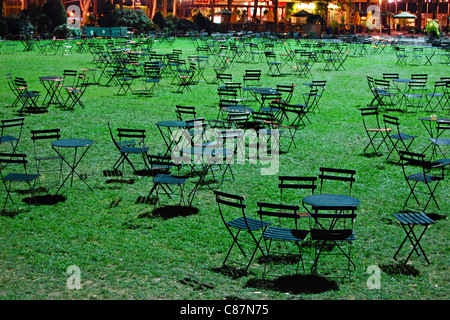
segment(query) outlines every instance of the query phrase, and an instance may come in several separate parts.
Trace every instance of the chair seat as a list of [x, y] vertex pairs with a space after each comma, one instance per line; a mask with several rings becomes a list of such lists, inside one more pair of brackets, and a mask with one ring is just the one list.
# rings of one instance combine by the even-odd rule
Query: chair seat
[[1, 179], [4, 181], [19, 181], [28, 182], [33, 181], [39, 177], [39, 174], [33, 174], [15, 173], [10, 173]]
[[390, 132], [391, 130], [391, 128], [375, 128], [373, 129], [367, 129], [367, 131], [374, 132]]
[[450, 139], [442, 139], [430, 138], [430, 141], [435, 144], [440, 145], [450, 145]]
[[270, 227], [263, 233], [263, 237], [266, 238], [282, 240], [287, 241], [295, 241], [299, 242], [304, 240], [309, 232], [305, 230], [298, 230], [286, 228], [274, 227]]
[[6, 135], [2, 137], [0, 137], [0, 144], [18, 140], [17, 138], [10, 135]]
[[407, 176], [407, 179], [424, 182], [430, 182], [442, 180], [444, 178], [440, 177], [431, 175], [425, 175], [421, 173], [415, 173], [417, 174], [412, 174]]
[[181, 184], [185, 183], [187, 179], [183, 178], [174, 177], [174, 176], [166, 174], [158, 174], [154, 177], [153, 181], [154, 183], [171, 184]]
[[261, 220], [260, 220], [249, 218], [240, 217], [240, 218], [235, 219], [227, 222], [226, 224], [229, 226], [235, 227], [236, 228], [254, 231], [259, 230], [262, 228], [266, 227], [272, 223], [266, 222], [261, 222]]
[[352, 229], [339, 229], [333, 230], [315, 229], [311, 229], [311, 238], [314, 240], [328, 240], [351, 241], [356, 240], [356, 238], [354, 234]]
[[54, 160], [61, 159], [64, 157], [58, 156], [43, 156], [41, 157], [35, 157], [35, 160], [39, 161], [46, 160]]
[[142, 148], [140, 147], [135, 147], [125, 146], [120, 149], [121, 154], [122, 153], [147, 153], [149, 149], [149, 147]]
[[415, 137], [415, 136], [402, 133], [398, 134], [396, 134], [390, 135], [391, 138], [396, 139], [406, 140], [410, 139], [414, 139]]

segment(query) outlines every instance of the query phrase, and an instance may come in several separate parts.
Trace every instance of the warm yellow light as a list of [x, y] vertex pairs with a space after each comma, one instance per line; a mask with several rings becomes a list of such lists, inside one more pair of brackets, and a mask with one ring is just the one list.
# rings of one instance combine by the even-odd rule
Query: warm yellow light
[[314, 10], [316, 6], [315, 3], [297, 3], [296, 5], [296, 9], [299, 10], [303, 10], [307, 9], [310, 10]]
[[338, 6], [331, 3], [328, 5], [329, 10], [330, 9], [338, 9], [339, 7]]

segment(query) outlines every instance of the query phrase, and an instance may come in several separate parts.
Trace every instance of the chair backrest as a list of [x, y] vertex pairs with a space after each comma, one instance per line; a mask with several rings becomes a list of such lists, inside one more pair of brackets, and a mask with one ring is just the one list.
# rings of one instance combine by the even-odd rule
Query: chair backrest
[[[4, 177], [3, 169], [7, 167], [10, 164], [23, 164], [23, 171], [26, 175], [27, 173], [27, 166], [28, 160], [26, 159], [27, 155], [26, 154], [12, 153], [0, 153], [0, 177]], [[16, 172], [18, 171], [14, 165], [14, 171]]]
[[238, 98], [237, 89], [225, 88], [219, 88], [217, 92], [219, 97], [219, 103], [229, 103], [236, 104], [237, 102], [236, 98], [237, 99]]
[[20, 140], [22, 134], [24, 123], [24, 117], [19, 118], [5, 119], [1, 120], [0, 145], [4, 143], [9, 142], [13, 143], [14, 140], [13, 148], [14, 152]]
[[281, 218], [293, 219], [294, 223], [294, 229], [298, 229], [298, 225], [297, 220], [301, 217], [298, 213], [299, 209], [299, 206], [295, 205], [261, 202], [257, 202], [258, 210], [257, 208], [257, 213], [260, 217], [262, 221], [270, 221], [270, 217], [275, 217], [280, 227], [286, 227], [288, 226], [282, 222], [284, 219]]
[[399, 79], [399, 73], [383, 73], [382, 77], [383, 77], [384, 81], [385, 80]]
[[244, 76], [243, 77], [243, 81], [244, 85], [251, 84], [259, 84], [260, 79], [262, 72], [261, 70], [245, 70]]
[[329, 240], [347, 240], [352, 235], [354, 222], [357, 216], [356, 212], [357, 208], [356, 206], [328, 206], [326, 207], [317, 207], [315, 212], [311, 215], [314, 217], [315, 225], [311, 231], [312, 233], [323, 232]]
[[49, 145], [46, 140], [59, 140], [61, 137], [60, 131], [59, 127], [54, 129], [35, 130], [31, 130], [31, 139], [33, 142], [35, 156], [36, 158], [40, 156], [42, 156], [42, 152], [50, 150]]
[[196, 108], [191, 106], [186, 106], [176, 105], [176, 110], [175, 112], [178, 120], [181, 121], [186, 120], [186, 116], [190, 119], [195, 119], [196, 117]]
[[245, 198], [242, 196], [215, 190], [214, 193], [216, 197], [216, 201], [218, 205], [220, 215], [225, 225], [229, 220], [234, 219], [241, 217], [246, 217], [245, 209], [246, 210]]
[[[328, 168], [324, 167], [319, 167], [320, 175], [319, 173], [320, 185], [320, 191], [322, 194], [323, 186], [325, 181], [336, 181], [348, 184], [348, 194], [351, 194], [353, 185], [356, 179], [355, 180], [356, 171], [351, 169]], [[336, 185], [333, 183], [333, 189], [336, 189]]]
[[[284, 98], [285, 101], [289, 103], [293, 95], [295, 84], [290, 84], [292, 85], [277, 85], [276, 87], [276, 91], [282, 93], [282, 97]], [[283, 94], [285, 94], [284, 97], [283, 96]]]
[[87, 87], [87, 82], [88, 78], [86, 74], [84, 73], [79, 73], [76, 80], [75, 86], [79, 91], [77, 92], [81, 93], [85, 93], [84, 92]]
[[180, 166], [180, 165], [174, 163], [170, 155], [166, 156], [161, 155], [147, 154], [147, 159], [151, 169], [156, 171], [159, 172], [167, 172], [173, 167], [177, 167], [179, 170]]
[[113, 143], [118, 150], [120, 150], [120, 144], [116, 139], [114, 136], [109, 120], [108, 122], [108, 126], [110, 134], [111, 140], [112, 138]]
[[363, 123], [365, 130], [372, 129], [378, 129], [380, 128], [379, 115], [378, 107], [366, 107], [364, 108], [360, 108]]
[[[421, 168], [423, 175], [429, 174], [430, 169], [434, 167], [438, 169], [442, 169], [442, 173], [440, 177], [442, 180], [444, 176], [444, 168], [441, 163], [426, 160], [426, 155], [424, 154], [412, 152], [401, 150], [399, 150], [400, 162], [405, 178], [411, 174], [410, 168], [417, 168], [417, 167]], [[439, 179], [436, 175], [433, 179]], [[414, 174], [418, 174], [415, 171]]]
[[368, 85], [370, 90], [373, 92], [374, 86], [374, 78], [368, 75], [366, 76]]
[[398, 133], [399, 131], [400, 133], [400, 124], [399, 119], [400, 118], [389, 115], [384, 114], [383, 116], [383, 120], [385, 125], [386, 130], [391, 125], [395, 127]]
[[411, 80], [418, 80], [427, 81], [428, 79], [428, 75], [426, 74], [411, 74]]
[[77, 82], [77, 74], [78, 74], [77, 70], [73, 70], [65, 69], [67, 70], [63, 70], [64, 85], [74, 87], [76, 82]]
[[[437, 133], [436, 138], [442, 138], [440, 137], [446, 132], [450, 131], [450, 120], [446, 120], [437, 120], [436, 123], [436, 127]], [[450, 141], [450, 137], [447, 138], [449, 139], [445, 139]]]
[[376, 89], [380, 92], [380, 91], [384, 91], [389, 92], [390, 90], [390, 86], [391, 84], [389, 80], [381, 79], [375, 79], [374, 81], [374, 85]]
[[121, 128], [117, 128], [118, 135], [117, 133], [117, 135], [120, 141], [124, 139], [128, 139], [130, 138], [134, 140], [134, 139], [138, 139], [138, 140], [137, 144], [141, 144], [144, 143], [144, 139], [146, 138], [146, 130], [144, 129], [137, 129]]
[[[318, 177], [312, 176], [279, 176], [279, 182], [278, 187], [280, 190], [280, 201], [282, 201], [283, 191], [287, 189], [296, 190], [309, 190], [309, 193], [313, 194], [317, 188], [316, 182]], [[298, 196], [296, 193], [296, 199]]]

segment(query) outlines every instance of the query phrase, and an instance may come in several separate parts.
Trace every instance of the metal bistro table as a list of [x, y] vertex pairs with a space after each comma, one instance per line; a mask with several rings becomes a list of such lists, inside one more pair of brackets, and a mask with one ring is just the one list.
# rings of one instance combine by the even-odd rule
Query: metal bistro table
[[[76, 169], [79, 164], [89, 149], [91, 145], [93, 145], [94, 141], [87, 139], [62, 139], [51, 142], [52, 147], [63, 160], [70, 168], [70, 172], [65, 179], [59, 188], [57, 194], [59, 191], [67, 181], [71, 177], [71, 187], [73, 182], [73, 175], [76, 174], [82, 182], [83, 182], [87, 185], [92, 192], [93, 190], [81, 176], [77, 173]], [[74, 152], [73, 163], [69, 163], [64, 156], [60, 153], [59, 148], [73, 148]], [[77, 158], [77, 152], [78, 148], [86, 148], [78, 159]]]
[[174, 141], [174, 133], [178, 130], [187, 128], [187, 122], [185, 121], [170, 120], [166, 120], [164, 121], [160, 121], [156, 123], [156, 124], [165, 143], [167, 148], [165, 155], [169, 154], [171, 152], [171, 148], [173, 144], [177, 142], [178, 141]]
[[[354, 197], [346, 195], [338, 194], [313, 194], [315, 195], [308, 196], [302, 199], [303, 205], [308, 211], [318, 224], [316, 215], [318, 214], [319, 210], [328, 210], [338, 208], [341, 210], [353, 210], [357, 208], [360, 204], [360, 200]], [[312, 209], [311, 213], [305, 205], [311, 205]]]
[[[313, 273], [317, 272], [319, 258], [325, 245], [329, 241], [335, 242], [344, 240], [344, 239], [352, 241], [354, 237], [352, 229], [339, 230], [335, 228], [339, 220], [342, 221], [346, 219], [353, 219], [357, 216], [354, 212], [360, 204], [360, 200], [351, 196], [338, 194], [316, 194], [302, 198], [303, 206], [309, 211], [304, 204], [311, 205], [312, 209], [311, 216], [321, 229], [316, 229], [317, 238], [323, 241], [318, 253], [316, 255], [311, 269]], [[352, 265], [355, 267], [355, 263], [351, 260], [350, 251], [346, 252], [338, 244], [338, 247]], [[328, 229], [319, 222], [319, 218], [329, 218]], [[334, 213], [319, 213], [320, 210], [326, 211], [328, 210], [337, 211]], [[342, 211], [347, 211], [350, 213], [345, 213]], [[314, 232], [313, 228], [310, 232]], [[325, 237], [321, 236], [323, 233]]]
[[[50, 104], [56, 104], [60, 106], [62, 106], [63, 105], [59, 99], [59, 97], [60, 91], [62, 87], [62, 83], [64, 82], [64, 78], [63, 78], [59, 76], [40, 76], [39, 79], [46, 91], [46, 94], [44, 98], [43, 103], [45, 105], [50, 106]], [[48, 97], [48, 101], [46, 103], [46, 101]]]
[[429, 134], [430, 136], [430, 138], [434, 138], [434, 132], [433, 127], [435, 127], [436, 123], [440, 122], [441, 121], [450, 121], [450, 119], [445, 118], [425, 117], [418, 118], [422, 123], [425, 128]]
[[[190, 202], [192, 202], [196, 192], [201, 183], [207, 185], [209, 189], [213, 191], [213, 189], [206, 182], [205, 178], [207, 174], [211, 168], [214, 164], [223, 164], [224, 157], [228, 159], [234, 155], [233, 151], [222, 148], [196, 146], [181, 149], [181, 155], [183, 159], [183, 162], [187, 162], [191, 168], [193, 173], [199, 176], [199, 179], [191, 191], [189, 195]], [[222, 176], [224, 175], [230, 164], [225, 163], [226, 167], [224, 172]], [[196, 169], [195, 166], [199, 165], [201, 169]], [[190, 161], [186, 161], [188, 156]]]

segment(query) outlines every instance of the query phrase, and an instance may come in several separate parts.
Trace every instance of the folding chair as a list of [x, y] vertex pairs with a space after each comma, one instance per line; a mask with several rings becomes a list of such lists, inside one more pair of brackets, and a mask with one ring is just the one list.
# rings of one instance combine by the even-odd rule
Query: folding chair
[[280, 93], [281, 93], [281, 101], [288, 103], [290, 103], [291, 100], [294, 92], [295, 86], [295, 84], [290, 84], [292, 85], [277, 85], [276, 87], [276, 91]]
[[86, 74], [82, 73], [80, 73], [77, 78], [77, 81], [71, 86], [65, 86], [65, 89], [68, 95], [68, 96], [64, 104], [68, 110], [73, 110], [77, 104], [81, 106], [84, 110], [85, 109], [85, 105], [84, 104], [81, 100], [82, 96], [84, 95], [87, 88], [88, 87]]
[[411, 60], [409, 64], [409, 65], [414, 66], [420, 66], [423, 54], [423, 48], [421, 48], [415, 47], [417, 48], [413, 48], [412, 54], [411, 56]]
[[16, 153], [16, 150], [20, 141], [24, 124], [24, 117], [19, 117], [21, 118], [5, 119], [1, 120], [1, 129], [0, 142], [0, 146], [7, 143], [10, 143], [12, 148], [11, 153]]
[[187, 120], [196, 119], [197, 117], [196, 108], [197, 107], [176, 105], [176, 111], [175, 109], [176, 116], [179, 121], [183, 121]]
[[[184, 191], [184, 186], [187, 180], [188, 179], [174, 175], [170, 174], [170, 168], [177, 167], [179, 172], [179, 165], [175, 164], [172, 160], [170, 156], [162, 156], [147, 154], [147, 161], [149, 168], [153, 171], [157, 170], [159, 172], [163, 172], [155, 175], [153, 179], [153, 186], [150, 190], [148, 197], [149, 199], [155, 192], [156, 196], [155, 207], [160, 201], [160, 194], [165, 194], [172, 200], [174, 195], [179, 195], [179, 201], [178, 205], [185, 204]], [[179, 194], [176, 194], [172, 187], [177, 186], [179, 189]]]
[[400, 118], [384, 114], [383, 119], [385, 126], [386, 130], [392, 126], [394, 128], [390, 130], [395, 132], [387, 135], [390, 142], [392, 146], [386, 159], [387, 161], [391, 155], [394, 150], [399, 154], [400, 148], [399, 150], [398, 144], [400, 143], [404, 150], [404, 151], [408, 151], [416, 136], [406, 134], [400, 131], [400, 124], [399, 119]]
[[408, 107], [410, 107], [415, 108], [417, 112], [421, 106], [421, 104], [422, 100], [426, 93], [426, 83], [424, 82], [412, 82], [408, 84], [407, 92], [403, 93], [403, 98], [405, 109], [406, 111]]
[[[134, 165], [129, 156], [132, 154], [142, 156], [145, 164], [146, 164], [146, 156], [144, 156], [148, 153], [149, 147], [145, 147], [145, 141], [146, 135], [144, 129], [135, 129], [117, 128], [118, 135], [117, 133], [118, 140], [116, 140], [114, 136], [109, 121], [108, 124], [111, 138], [116, 148], [120, 154], [119, 158], [113, 166], [114, 170], [116, 170], [122, 165], [123, 167], [125, 162], [128, 162], [132, 168], [135, 173], [137, 171]], [[130, 140], [124, 140], [126, 139], [132, 139]]]
[[397, 59], [396, 64], [399, 65], [405, 65], [407, 64], [407, 60], [409, 56], [406, 52], [405, 48], [396, 46], [395, 51]]
[[40, 109], [37, 102], [40, 97], [39, 91], [29, 90], [28, 86], [27, 81], [22, 78], [14, 78], [14, 84], [18, 92], [18, 101], [22, 104], [20, 108], [19, 113], [23, 111], [34, 112]]
[[129, 73], [127, 69], [122, 68], [118, 68], [113, 76], [115, 81], [119, 86], [119, 90], [117, 91], [116, 95], [126, 95], [129, 91], [133, 93], [132, 87], [131, 87], [134, 80], [134, 77]]
[[[347, 186], [348, 190], [348, 195], [351, 195], [353, 184], [355, 180], [356, 171], [351, 169], [328, 168], [324, 167], [319, 168], [320, 173], [318, 177], [320, 181], [320, 193], [322, 193], [323, 189], [324, 182], [329, 181], [327, 182], [336, 181], [339, 183], [343, 183]], [[335, 191], [337, 187], [337, 183], [332, 183], [334, 189]]]
[[[7, 192], [4, 206], [3, 210], [5, 210], [9, 199], [14, 206], [14, 202], [11, 196], [12, 186], [12, 182], [25, 182], [28, 184], [30, 193], [31, 193], [33, 200], [35, 196], [34, 191], [35, 180], [40, 176], [37, 174], [28, 173], [27, 169], [27, 165], [28, 161], [26, 158], [26, 154], [10, 153], [0, 153], [0, 175], [4, 185]], [[23, 165], [23, 170], [20, 172], [16, 172], [19, 170], [15, 170], [11, 172], [7, 172], [6, 168], [10, 167], [9, 164]], [[30, 203], [28, 203], [28, 210], [30, 206]], [[17, 165], [12, 167], [17, 168]]]
[[425, 61], [424, 65], [430, 65], [430, 66], [432, 65], [431, 61], [435, 54], [435, 51], [437, 50], [433, 50], [431, 54], [427, 53], [429, 54], [424, 54], [424, 55], [426, 59], [426, 63]]
[[[63, 161], [62, 157], [54, 153], [53, 149], [50, 148], [49, 140], [59, 140], [61, 136], [59, 127], [54, 129], [31, 130], [31, 139], [33, 142], [34, 157], [36, 164], [36, 168], [37, 172], [40, 176], [40, 181], [43, 172], [59, 172], [58, 183], [61, 181], [63, 170], [62, 171]], [[53, 167], [42, 169], [40, 164], [45, 161], [45, 163], [49, 163], [49, 161], [59, 161], [58, 167]], [[50, 153], [49, 151], [53, 151]]]
[[261, 76], [261, 70], [245, 70], [244, 72], [243, 79], [242, 77], [244, 87], [250, 87], [261, 86], [260, 80]]
[[319, 109], [319, 102], [320, 100], [323, 96], [326, 89], [326, 80], [312, 80], [312, 82], [310, 83], [304, 84], [310, 87], [310, 91], [302, 94], [304, 99], [304, 103], [305, 105], [309, 105], [311, 106], [310, 111], [314, 111], [315, 108]]
[[288, 152], [292, 144], [296, 147], [295, 143], [294, 138], [297, 128], [293, 126], [291, 127], [285, 126], [280, 124], [276, 118], [274, 113], [269, 111], [260, 111], [258, 112], [254, 112], [251, 114], [252, 120], [247, 123], [247, 127], [255, 130], [257, 134], [258, 142], [260, 148], [268, 147], [269, 142], [273, 146], [272, 138], [274, 138], [278, 147], [275, 147], [281, 152], [280, 142], [280, 138], [287, 128], [290, 134], [290, 142], [287, 150], [282, 152]]
[[11, 103], [11, 107], [16, 107], [19, 101], [20, 101], [19, 90], [17, 87], [13, 77], [11, 73], [7, 73], [6, 75], [6, 79], [9, 87], [10, 88], [12, 93], [14, 94], [15, 98], [12, 104]]
[[260, 244], [262, 240], [262, 234], [256, 235], [256, 233], [264, 232], [271, 223], [257, 219], [251, 218], [246, 215], [246, 210], [245, 197], [220, 191], [214, 191], [221, 219], [232, 238], [232, 242], [223, 262], [223, 266], [225, 266], [232, 253], [234, 258], [234, 253], [233, 248], [237, 247], [242, 255], [248, 261], [234, 261], [235, 263], [243, 265], [246, 273], [250, 266], [257, 251], [259, 250], [264, 257], [265, 253]]
[[[412, 246], [410, 251], [403, 264], [406, 265], [410, 258], [413, 252], [416, 252], [418, 256], [420, 256], [419, 249], [426, 261], [430, 263], [420, 243], [422, 238], [429, 226], [435, 223], [435, 221], [428, 217], [425, 213], [421, 212], [422, 213], [403, 213], [393, 214], [394, 218], [398, 220], [402, 227], [405, 233], [405, 237], [401, 244], [394, 255], [393, 259], [396, 260], [397, 256], [408, 239]], [[417, 236], [413, 229], [417, 226], [423, 227], [422, 232]]]
[[270, 51], [267, 51], [265, 52], [266, 62], [269, 68], [268, 73], [271, 76], [282, 76], [281, 68], [282, 64], [282, 62], [277, 60], [276, 54], [274, 52]]
[[296, 52], [296, 57], [297, 55], [296, 61], [297, 75], [299, 76], [303, 76], [312, 75], [311, 70], [314, 64], [316, 57], [315, 58], [315, 53], [311, 52], [308, 52], [303, 51], [299, 52]]
[[149, 62], [145, 62], [143, 68], [143, 86], [141, 94], [148, 95], [153, 95], [157, 91], [165, 91], [160, 84], [162, 77], [162, 67], [159, 63]]
[[386, 107], [395, 105], [398, 101], [396, 99], [398, 93], [394, 90], [393, 89], [391, 85], [389, 80], [379, 79], [374, 79], [374, 94], [379, 106], [381, 106]]
[[341, 69], [345, 70], [344, 65], [348, 57], [349, 51], [349, 50], [344, 54], [340, 54], [336, 57], [335, 68], [336, 71]]
[[436, 81], [433, 87], [433, 91], [425, 94], [426, 101], [425, 111], [432, 111], [432, 112], [438, 109], [443, 110], [444, 108], [446, 93], [447, 82], [445, 81]]
[[[353, 227], [356, 216], [356, 207], [351, 207], [335, 206], [337, 207], [316, 208], [316, 212], [312, 214], [316, 224], [311, 230], [311, 239], [315, 249], [315, 258], [311, 270], [315, 275], [320, 270], [329, 270], [329, 277], [333, 273], [338, 272], [335, 277], [350, 278], [351, 274], [351, 270], [357, 268], [351, 257], [352, 242], [356, 240]], [[329, 268], [319, 268], [319, 259], [327, 254], [334, 257], [328, 260]], [[343, 257], [343, 261], [339, 257]], [[339, 272], [343, 272], [342, 276]]]
[[198, 84], [199, 81], [198, 76], [198, 71], [197, 67], [193, 64], [190, 64], [189, 69], [181, 71], [179, 75], [179, 92], [183, 92], [184, 89], [188, 89], [186, 90], [191, 91], [191, 86]]
[[[391, 128], [387, 128], [381, 127], [379, 120], [379, 116], [378, 107], [367, 107], [365, 108], [360, 108], [364, 128], [367, 135], [369, 139], [369, 142], [364, 149], [363, 151], [365, 154], [370, 145], [376, 154], [378, 151], [383, 144], [389, 149], [386, 141], [387, 135], [391, 130]], [[381, 140], [376, 147], [374, 143], [378, 135], [381, 134]]]
[[[288, 176], [284, 175], [279, 177], [279, 182], [278, 187], [280, 191], [280, 202], [285, 203], [283, 199], [283, 191], [286, 190], [309, 190], [310, 193], [313, 194], [317, 188], [316, 181], [317, 183], [317, 176], [298, 176], [290, 175]], [[310, 216], [309, 213], [299, 213], [300, 216]], [[293, 199], [298, 199], [299, 197], [296, 191]]]
[[431, 159], [432, 159], [436, 158], [437, 154], [437, 150], [439, 150], [440, 154], [445, 158], [447, 158], [448, 150], [444, 151], [441, 147], [447, 146], [447, 149], [450, 144], [450, 136], [444, 137], [444, 134], [447, 134], [450, 130], [450, 120], [437, 120], [436, 123], [436, 137], [434, 137], [430, 138], [431, 143], [430, 144], [424, 152], [431, 146], [432, 146], [432, 152]]
[[[261, 219], [261, 223], [273, 222], [262, 234], [265, 244], [266, 252], [264, 274], [266, 274], [266, 265], [274, 263], [278, 259], [284, 259], [287, 264], [291, 259], [296, 262], [295, 273], [296, 275], [301, 261], [303, 270], [305, 271], [302, 254], [302, 243], [309, 233], [309, 230], [299, 229], [298, 220], [301, 216], [298, 214], [299, 206], [295, 205], [281, 204], [275, 203], [257, 202], [258, 209], [257, 212]], [[273, 241], [283, 242], [281, 244], [272, 246]], [[282, 270], [277, 264], [277, 271]]]
[[[439, 184], [444, 178], [444, 166], [440, 163], [428, 161], [424, 160], [426, 155], [422, 154], [404, 151], [399, 151], [400, 157], [400, 162], [404, 176], [410, 190], [403, 207], [403, 209], [406, 207], [411, 196], [416, 200], [416, 204], [420, 206], [420, 203], [417, 197], [416, 193], [421, 193], [429, 195], [424, 207], [420, 211], [425, 212], [432, 198], [438, 209], [440, 209], [434, 194]], [[419, 182], [425, 184], [426, 188], [424, 191], [419, 189], [418, 184]], [[434, 174], [430, 172], [434, 169], [435, 170], [441, 169], [441, 174]]]

